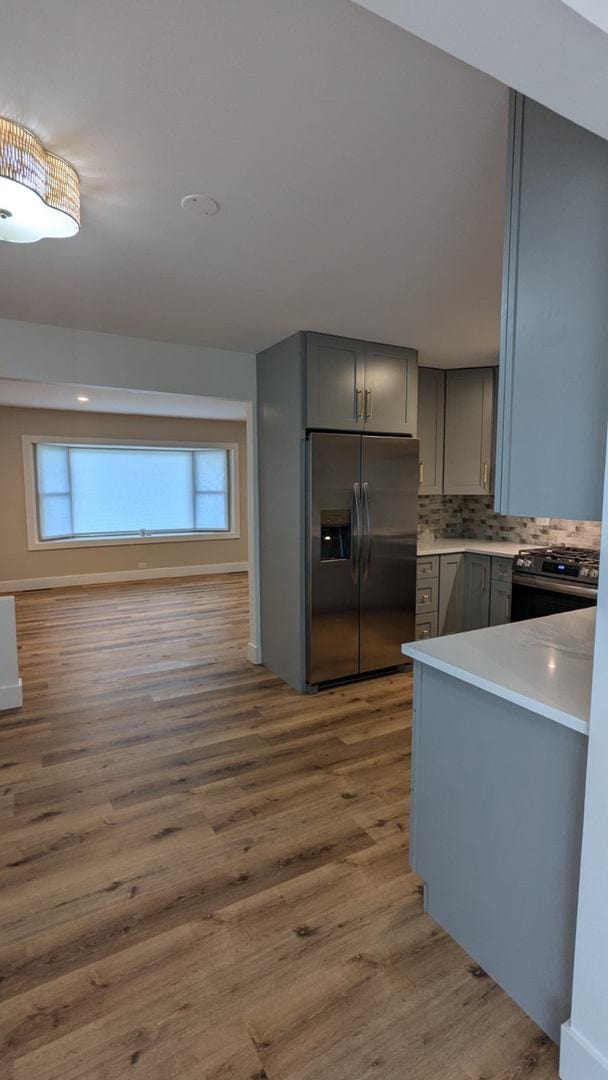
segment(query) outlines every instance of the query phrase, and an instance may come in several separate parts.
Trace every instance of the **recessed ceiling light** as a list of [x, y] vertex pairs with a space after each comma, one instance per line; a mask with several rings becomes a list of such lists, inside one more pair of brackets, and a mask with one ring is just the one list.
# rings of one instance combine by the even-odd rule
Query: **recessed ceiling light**
[[77, 401], [78, 400], [79, 402], [86, 403], [90, 401], [89, 397], [84, 395], [78, 395]]
[[218, 202], [210, 196], [196, 194], [192, 194], [182, 197], [181, 202], [182, 208], [190, 210], [199, 216], [204, 217], [210, 217], [216, 215], [219, 211], [220, 207]]
[[0, 240], [18, 243], [31, 243], [46, 237], [60, 238], [76, 235], [80, 226], [80, 197], [78, 176], [71, 165], [47, 151], [35, 135], [14, 121], [0, 116]]

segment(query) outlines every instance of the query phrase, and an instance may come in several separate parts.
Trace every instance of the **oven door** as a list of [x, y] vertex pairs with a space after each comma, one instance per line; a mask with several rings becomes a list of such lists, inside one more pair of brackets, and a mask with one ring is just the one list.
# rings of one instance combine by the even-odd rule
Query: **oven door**
[[512, 602], [511, 621], [519, 621], [594, 606], [597, 602], [597, 589], [577, 583], [567, 584], [562, 581], [554, 581], [543, 576], [520, 574], [514, 574], [512, 580]]

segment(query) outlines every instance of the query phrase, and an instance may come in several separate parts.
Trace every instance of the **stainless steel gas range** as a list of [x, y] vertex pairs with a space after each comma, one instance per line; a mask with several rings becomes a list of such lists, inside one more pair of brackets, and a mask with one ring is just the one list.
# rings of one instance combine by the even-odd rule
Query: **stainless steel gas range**
[[525, 548], [513, 559], [512, 622], [596, 605], [599, 571], [599, 550], [564, 546], [540, 548]]

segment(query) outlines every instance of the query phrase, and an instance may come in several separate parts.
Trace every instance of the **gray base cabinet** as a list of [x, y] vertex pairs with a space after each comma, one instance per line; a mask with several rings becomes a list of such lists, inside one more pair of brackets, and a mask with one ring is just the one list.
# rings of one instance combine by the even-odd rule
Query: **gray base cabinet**
[[439, 569], [440, 561], [438, 555], [429, 557], [418, 557], [417, 562], [416, 605], [416, 622], [415, 626], [416, 640], [426, 639], [437, 636], [438, 632], [439, 577]]
[[465, 557], [464, 590], [465, 594], [464, 609], [464, 630], [470, 630], [480, 629], [489, 626], [490, 611], [491, 557], [466, 553]]
[[489, 625], [494, 626], [510, 623], [511, 619], [511, 586], [500, 582], [492, 581], [490, 599], [490, 616]]
[[601, 520], [608, 402], [608, 320], [605, 313], [608, 288], [608, 142], [529, 99], [516, 95], [512, 96], [510, 160], [504, 263], [498, 418], [496, 508], [502, 514], [593, 520]]
[[438, 623], [438, 631], [440, 635], [460, 632], [465, 629], [464, 623], [465, 577], [464, 555], [461, 553], [452, 555], [444, 555], [440, 557], [440, 577]]
[[490, 615], [489, 624], [493, 626], [505, 624], [511, 622], [512, 565], [512, 560], [492, 557], [490, 601]]
[[[511, 622], [511, 601], [512, 559], [468, 553], [456, 553], [447, 555], [418, 558], [417, 603], [417, 637], [440, 636]], [[435, 621], [430, 620], [431, 612], [435, 614]]]
[[464, 495], [489, 495], [493, 490], [495, 391], [495, 368], [479, 368], [447, 371], [446, 378], [444, 468], [444, 493]]
[[554, 1040], [559, 1042], [560, 1024], [569, 1018], [574, 947], [587, 746], [586, 736], [417, 662], [415, 674], [410, 862], [425, 883], [427, 911]]

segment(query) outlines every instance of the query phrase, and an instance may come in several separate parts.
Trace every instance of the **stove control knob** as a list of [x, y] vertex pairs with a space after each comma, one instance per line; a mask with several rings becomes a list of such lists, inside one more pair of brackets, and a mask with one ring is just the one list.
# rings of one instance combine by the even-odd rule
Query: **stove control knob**
[[596, 569], [591, 569], [590, 572], [590, 576], [595, 579], [597, 579], [599, 574], [598, 570]]
[[517, 567], [522, 567], [526, 564], [523, 558], [517, 558], [516, 563]]
[[589, 576], [590, 572], [589, 568], [585, 566], [582, 566], [580, 572], [580, 576], [584, 577]]
[[532, 560], [528, 558], [526, 559], [525, 559], [523, 564], [526, 569], [531, 568], [532, 566]]

